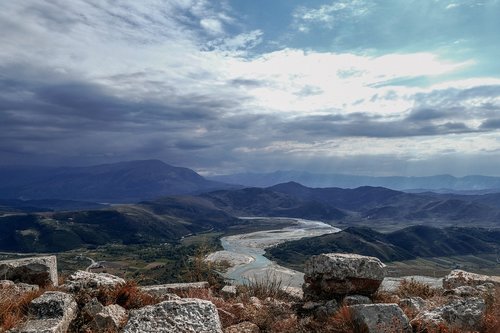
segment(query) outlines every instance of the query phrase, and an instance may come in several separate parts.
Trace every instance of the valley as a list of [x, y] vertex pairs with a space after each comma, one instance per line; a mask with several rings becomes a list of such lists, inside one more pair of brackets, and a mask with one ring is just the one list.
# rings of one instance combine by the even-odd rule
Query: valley
[[[5, 258], [11, 253], [58, 253], [63, 269], [85, 269], [89, 264], [87, 257], [104, 264], [99, 269], [143, 280], [176, 281], [183, 267], [189, 267], [191, 257], [204, 255], [229, 247], [248, 252], [242, 242], [249, 237], [267, 241], [257, 246], [259, 261], [269, 265], [269, 259], [284, 267], [300, 271], [306, 257], [324, 252], [351, 252], [378, 257], [388, 265], [395, 276], [423, 272], [436, 275], [455, 267], [465, 267], [473, 271], [491, 273], [498, 269], [497, 255], [500, 244], [500, 193], [473, 194], [439, 193], [409, 193], [381, 187], [364, 186], [356, 188], [311, 188], [295, 182], [287, 182], [264, 188], [236, 186], [206, 181], [192, 170], [172, 167], [157, 161], [137, 161], [78, 169], [43, 170], [25, 179], [22, 184], [13, 180], [6, 181], [0, 192], [6, 194], [5, 187], [28, 186], [31, 192], [21, 192], [26, 196], [0, 199], [0, 250]], [[337, 233], [317, 234], [303, 234], [295, 240], [292, 232], [300, 219], [318, 221], [332, 230], [343, 230]], [[45, 186], [44, 178], [49, 173], [66, 184], [55, 197], [49, 185], [47, 192], [35, 194], [32, 184], [37, 182]], [[134, 192], [123, 187], [125, 179], [128, 184], [144, 184], [144, 190]], [[100, 192], [100, 186], [106, 186], [108, 191]], [[240, 267], [239, 275], [245, 275], [245, 269]], [[133, 200], [128, 203], [116, 203], [123, 200]], [[103, 185], [95, 185], [110, 177]], [[229, 270], [226, 277], [234, 279]], [[99, 203], [105, 197], [107, 204]], [[191, 187], [194, 180], [198, 187]], [[157, 195], [157, 190], [166, 195]]]

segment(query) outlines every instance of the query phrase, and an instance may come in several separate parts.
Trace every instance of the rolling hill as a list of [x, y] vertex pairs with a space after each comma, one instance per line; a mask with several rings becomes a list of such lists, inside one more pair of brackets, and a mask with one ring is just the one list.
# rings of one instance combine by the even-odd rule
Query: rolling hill
[[246, 188], [238, 190], [225, 190], [212, 192], [200, 195], [202, 198], [208, 200], [216, 207], [236, 216], [268, 216], [291, 217], [298, 217], [307, 219], [331, 221], [345, 218], [347, 214], [331, 205], [326, 204], [316, 200], [304, 200], [298, 196], [280, 192], [271, 189], [253, 188]]
[[4, 251], [25, 252], [55, 252], [88, 246], [93, 246], [116, 242], [126, 244], [176, 242], [182, 237], [195, 233], [207, 231], [222, 231], [232, 225], [239, 223], [239, 220], [220, 210], [194, 202], [187, 203], [180, 198], [168, 198], [158, 202], [146, 202], [136, 205], [124, 205], [98, 210], [20, 214], [13, 214], [0, 217], [0, 250]]
[[420, 257], [429, 257], [450, 256], [485, 253], [494, 253], [500, 245], [500, 229], [469, 228], [455, 227], [439, 228], [419, 225], [405, 228], [391, 233], [385, 234], [363, 227], [350, 227], [338, 233], [325, 235], [317, 237], [301, 239], [280, 244], [266, 251], [268, 257], [290, 267], [300, 268], [308, 257], [322, 253], [337, 252], [354, 253], [365, 255], [374, 256], [385, 262], [414, 259]]

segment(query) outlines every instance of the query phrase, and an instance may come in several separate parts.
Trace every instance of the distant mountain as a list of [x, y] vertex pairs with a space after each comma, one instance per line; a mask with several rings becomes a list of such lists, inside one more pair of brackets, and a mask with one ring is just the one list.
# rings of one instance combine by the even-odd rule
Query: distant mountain
[[366, 221], [391, 220], [396, 222], [413, 221], [431, 221], [436, 224], [444, 223], [448, 224], [459, 222], [463, 224], [474, 223], [487, 223], [499, 225], [500, 217], [500, 194], [470, 195], [472, 196], [448, 194], [424, 193], [420, 194], [403, 192], [380, 187], [365, 186], [353, 189], [331, 188], [309, 188], [295, 182], [290, 182], [266, 188], [271, 191], [286, 194], [294, 198], [310, 202], [317, 202], [346, 212], [353, 219], [361, 219]]
[[440, 175], [425, 177], [376, 177], [327, 173], [315, 173], [296, 171], [278, 171], [270, 173], [242, 173], [238, 174], [214, 176], [208, 179], [222, 182], [247, 186], [267, 187], [282, 183], [293, 181], [311, 187], [324, 187], [356, 188], [363, 186], [383, 187], [398, 190], [412, 190], [417, 189], [421, 192], [427, 190], [439, 191], [449, 193], [449, 192], [496, 190], [500, 192], [500, 177], [476, 176], [468, 176], [459, 178], [448, 175]]
[[200, 197], [209, 201], [216, 207], [236, 216], [266, 216], [295, 217], [316, 220], [322, 220], [331, 221], [345, 218], [347, 214], [331, 205], [320, 202], [321, 201], [303, 199], [298, 196], [275, 191], [271, 188], [267, 189], [257, 188], [246, 188], [238, 190], [223, 190], [202, 194]]
[[23, 168], [19, 169], [7, 168], [0, 168], [0, 198], [37, 199], [54, 199], [77, 200], [105, 202], [135, 202], [168, 195], [193, 194], [218, 189], [231, 187], [229, 185], [207, 180], [192, 170], [185, 168], [171, 166], [158, 160], [143, 160], [84, 167], [59, 168], [51, 169]]
[[369, 228], [357, 227], [350, 227], [338, 233], [303, 239], [283, 243], [267, 250], [267, 256], [285, 265], [297, 268], [301, 268], [306, 259], [312, 255], [323, 253], [336, 252], [355, 253], [363, 255], [376, 256], [384, 262], [414, 259], [418, 257], [429, 257], [450, 256], [487, 253], [494, 253], [500, 245], [500, 229], [465, 228], [457, 227], [439, 228], [419, 225], [405, 228], [388, 234], [379, 233]]

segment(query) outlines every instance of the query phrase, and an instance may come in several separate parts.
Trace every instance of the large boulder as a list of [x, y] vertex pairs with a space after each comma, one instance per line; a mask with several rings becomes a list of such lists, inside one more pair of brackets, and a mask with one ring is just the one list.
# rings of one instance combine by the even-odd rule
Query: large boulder
[[82, 271], [77, 271], [68, 278], [64, 286], [68, 290], [73, 292], [84, 289], [93, 289], [103, 287], [108, 287], [112, 288], [122, 284], [125, 284], [125, 280], [116, 276], [110, 274], [104, 273], [97, 273]]
[[443, 289], [454, 289], [461, 286], [475, 286], [482, 285], [487, 283], [491, 283], [497, 286], [500, 286], [500, 276], [492, 276], [477, 274], [461, 270], [452, 270], [450, 274], [443, 278]]
[[188, 333], [222, 333], [222, 328], [216, 307], [213, 303], [203, 300], [186, 298], [188, 299], [165, 301], [161, 303], [144, 307], [140, 309], [131, 311], [129, 320], [127, 324], [123, 329], [123, 333], [145, 333], [150, 332], [165, 333], [169, 332]]
[[451, 327], [460, 331], [469, 331], [467, 330], [477, 331], [481, 329], [482, 322], [486, 308], [484, 300], [480, 298], [452, 298], [448, 303], [442, 306], [421, 312], [411, 321], [411, 325], [419, 332], [434, 331], [439, 327]]
[[339, 299], [346, 295], [352, 294], [356, 294], [368, 296], [373, 294], [377, 290], [385, 276], [385, 265], [378, 259], [374, 257], [364, 256], [353, 254], [332, 253], [313, 256], [305, 262], [305, 270], [303, 290], [305, 299], [328, 299], [335, 298]]
[[48, 291], [32, 301], [28, 307], [29, 320], [10, 331], [17, 333], [66, 333], [71, 323], [77, 316], [78, 306], [72, 295], [66, 293], [55, 291]]
[[58, 284], [57, 261], [56, 256], [46, 256], [44, 257], [33, 257], [21, 259], [8, 260], [0, 261], [0, 278], [7, 280], [11, 280], [15, 282], [20, 282], [30, 284], [35, 284], [41, 286], [57, 286]]
[[360, 332], [373, 333], [399, 332], [404, 333], [411, 333], [412, 331], [409, 320], [400, 307], [395, 304], [363, 304], [361, 305], [354, 305], [349, 307], [354, 323]]

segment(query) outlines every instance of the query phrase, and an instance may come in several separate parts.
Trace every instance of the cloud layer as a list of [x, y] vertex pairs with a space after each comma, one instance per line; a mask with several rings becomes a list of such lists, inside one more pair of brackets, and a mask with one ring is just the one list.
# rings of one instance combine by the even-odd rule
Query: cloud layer
[[[410, 4], [405, 12], [396, 2], [387, 2], [384, 8], [371, 1], [331, 1], [307, 3], [277, 13], [276, 27], [267, 25], [229, 1], [214, 2], [201, 0], [135, 1], [106, 2], [89, 0], [68, 1], [40, 1], [7, 2], [0, 14], [0, 136], [0, 160], [2, 164], [77, 165], [156, 157], [172, 164], [187, 166], [205, 173], [218, 173], [298, 168], [315, 171], [372, 174], [499, 173], [494, 167], [499, 159], [500, 97], [500, 77], [489, 59], [494, 52], [486, 48], [480, 52], [473, 48], [478, 39], [485, 40], [488, 36], [475, 37], [470, 30], [465, 35], [467, 41], [456, 41], [457, 32], [445, 30], [425, 47], [419, 45], [415, 30], [422, 24], [416, 20], [423, 10], [421, 2]], [[401, 10], [416, 46], [395, 51], [393, 44], [382, 40], [386, 28], [394, 42], [402, 38], [397, 30], [401, 21], [374, 26], [372, 39], [363, 44], [348, 46], [361, 35], [349, 28], [353, 22], [364, 32], [384, 10]], [[449, 17], [448, 28], [483, 11], [487, 13], [498, 2], [442, 2], [430, 9], [429, 20]], [[317, 47], [317, 37], [336, 30], [334, 41], [324, 38], [324, 47]], [[304, 42], [305, 35], [310, 35], [310, 45]]]

